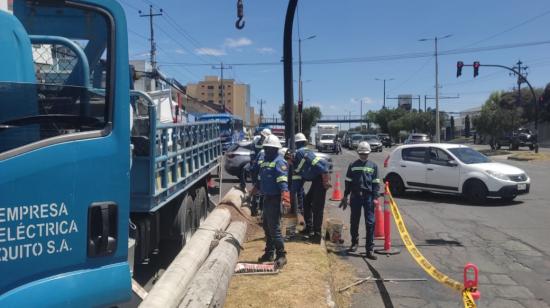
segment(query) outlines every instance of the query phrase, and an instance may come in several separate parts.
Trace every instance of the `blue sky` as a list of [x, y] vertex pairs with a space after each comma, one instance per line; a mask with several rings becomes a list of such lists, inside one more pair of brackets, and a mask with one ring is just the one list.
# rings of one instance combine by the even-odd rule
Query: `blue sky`
[[[363, 57], [370, 57], [419, 52], [434, 52], [433, 42], [418, 42], [419, 39], [452, 34], [452, 37], [439, 41], [439, 51], [455, 49], [520, 44], [550, 40], [550, 3], [546, 1], [486, 0], [437, 1], [433, 0], [404, 1], [326, 0], [299, 0], [299, 21], [301, 38], [316, 35], [314, 39], [302, 42], [303, 61]], [[238, 31], [234, 26], [236, 15], [236, 0], [159, 0], [154, 2], [154, 7], [163, 9], [166, 15], [154, 19], [158, 50], [158, 61], [162, 71], [184, 83], [195, 82], [205, 75], [218, 75], [220, 70], [213, 70], [210, 64], [223, 62], [227, 64], [277, 62], [282, 58], [282, 43], [284, 18], [288, 2], [281, 0], [244, 0], [245, 28]], [[303, 72], [305, 105], [320, 106], [324, 115], [359, 114], [359, 99], [365, 99], [364, 110], [378, 110], [382, 106], [383, 84], [374, 78], [395, 78], [387, 83], [386, 97], [395, 97], [400, 94], [426, 95], [435, 96], [434, 57], [430, 56], [421, 58], [336, 64], [303, 64]], [[516, 80], [503, 70], [482, 67], [477, 78], [472, 78], [472, 68], [465, 68], [461, 79], [456, 78], [456, 60], [463, 60], [466, 64], [478, 60], [483, 64], [514, 65], [520, 58], [528, 67], [528, 78], [534, 86], [541, 87], [550, 82], [550, 44], [439, 56], [440, 94], [452, 96], [459, 95], [459, 99], [441, 100], [441, 108], [446, 111], [458, 111], [481, 105], [493, 90], [511, 90]], [[275, 114], [283, 101], [283, 65], [233, 65], [233, 69], [225, 72], [226, 76], [251, 85], [251, 105], [258, 108], [256, 100], [266, 99], [265, 116]], [[137, 8], [148, 12], [149, 0], [121, 0], [128, 18], [130, 54], [131, 59], [141, 59], [147, 57], [149, 46], [148, 19], [138, 17]], [[387, 106], [392, 107], [397, 104], [396, 100], [387, 100]], [[297, 60], [297, 41], [294, 41], [294, 59]], [[297, 20], [295, 20], [294, 35], [297, 40]], [[297, 80], [298, 69], [296, 65], [294, 72]], [[297, 98], [297, 84], [293, 90]], [[428, 107], [436, 104], [428, 100]]]

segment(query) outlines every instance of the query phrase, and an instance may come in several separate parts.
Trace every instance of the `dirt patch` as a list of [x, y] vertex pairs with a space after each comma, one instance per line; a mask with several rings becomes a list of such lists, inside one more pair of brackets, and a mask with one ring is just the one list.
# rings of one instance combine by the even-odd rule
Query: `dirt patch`
[[338, 290], [342, 289], [352, 283], [356, 280], [355, 269], [351, 265], [336, 254], [331, 252], [330, 247], [328, 254], [330, 268], [332, 291], [333, 299], [336, 303], [336, 307], [344, 308], [347, 307], [351, 307], [352, 301], [352, 295], [358, 291], [361, 286], [355, 286], [341, 292]]
[[[225, 303], [225, 307], [330, 307], [327, 301], [329, 290], [329, 262], [325, 252], [321, 246], [299, 241], [297, 242], [285, 242], [285, 248], [287, 252], [288, 263], [278, 275], [234, 275], [231, 281]], [[263, 253], [265, 241], [261, 238], [246, 243], [240, 257], [240, 262], [255, 262]]]
[[514, 154], [508, 157], [509, 160], [523, 161], [540, 160], [550, 160], [550, 154], [546, 153], [540, 153], [528, 152], [526, 153], [520, 153]]

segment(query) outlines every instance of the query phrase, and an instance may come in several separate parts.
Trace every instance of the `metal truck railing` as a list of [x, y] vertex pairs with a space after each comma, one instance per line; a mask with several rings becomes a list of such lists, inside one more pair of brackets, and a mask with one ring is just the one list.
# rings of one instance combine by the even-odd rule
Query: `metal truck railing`
[[135, 111], [134, 120], [134, 126], [132, 130], [133, 158], [131, 173], [131, 190], [132, 198], [131, 207], [133, 212], [147, 212], [154, 211], [173, 199], [219, 166], [218, 158], [222, 155], [219, 125], [212, 122], [196, 122], [192, 124], [178, 123], [157, 123], [156, 107], [148, 93], [137, 91], [132, 91], [131, 96]]

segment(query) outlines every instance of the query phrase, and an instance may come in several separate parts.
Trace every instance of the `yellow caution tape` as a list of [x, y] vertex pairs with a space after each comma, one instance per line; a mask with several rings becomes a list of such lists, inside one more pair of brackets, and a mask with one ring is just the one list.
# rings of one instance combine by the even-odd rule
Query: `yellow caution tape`
[[476, 308], [476, 304], [473, 298], [470, 290], [464, 290], [462, 294], [463, 298], [464, 307], [467, 308]]
[[414, 243], [407, 229], [396, 204], [390, 192], [388, 190], [388, 197], [389, 195], [391, 209], [394, 219], [396, 225], [402, 240], [410, 254], [413, 258], [424, 270], [427, 273], [434, 279], [452, 289], [462, 293], [465, 307], [476, 307], [476, 305], [469, 290], [464, 290], [464, 285], [461, 283], [449, 277], [441, 272], [436, 268], [423, 256]]

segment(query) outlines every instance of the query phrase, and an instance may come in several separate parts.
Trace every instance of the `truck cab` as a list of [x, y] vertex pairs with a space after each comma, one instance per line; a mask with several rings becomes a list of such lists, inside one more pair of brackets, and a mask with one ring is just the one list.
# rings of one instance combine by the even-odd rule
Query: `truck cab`
[[128, 262], [128, 226], [130, 202], [130, 151], [129, 70], [126, 23], [123, 10], [117, 2], [94, 0], [78, 1], [32, 1], [14, 0], [12, 12], [0, 11], [0, 53], [3, 63], [0, 72], [0, 275], [0, 307], [106, 306], [129, 300], [131, 293], [130, 273]]

